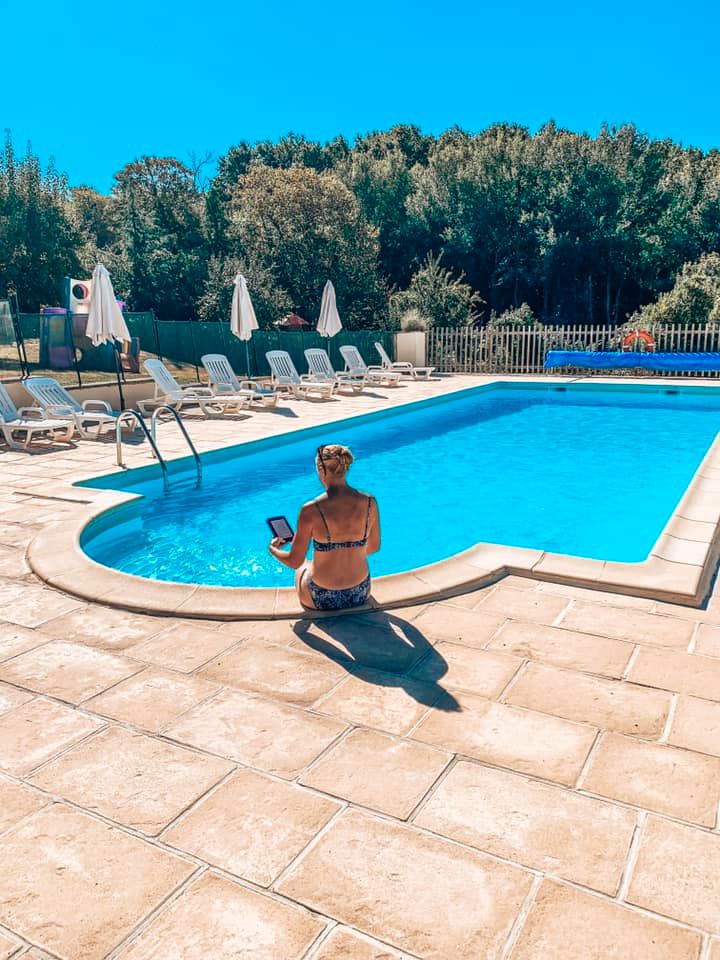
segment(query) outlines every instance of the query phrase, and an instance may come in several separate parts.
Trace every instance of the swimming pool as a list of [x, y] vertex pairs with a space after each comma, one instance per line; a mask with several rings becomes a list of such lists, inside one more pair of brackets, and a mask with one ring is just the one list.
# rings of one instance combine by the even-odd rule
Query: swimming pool
[[717, 433], [720, 416], [720, 392], [700, 387], [674, 388], [588, 384], [497, 384], [473, 389], [206, 455], [202, 485], [195, 489], [189, 463], [164, 494], [158, 468], [111, 475], [84, 485], [136, 492], [144, 497], [92, 522], [83, 533], [81, 547], [96, 562], [138, 576], [183, 583], [256, 587], [288, 586], [293, 574], [268, 555], [265, 516], [286, 513], [293, 523], [300, 505], [321, 491], [312, 466], [317, 444], [332, 441], [350, 445], [356, 457], [350, 481], [376, 495], [382, 515], [383, 549], [371, 562], [373, 575], [396, 573], [450, 557], [481, 541], [607, 560], [637, 562], [645, 560]]

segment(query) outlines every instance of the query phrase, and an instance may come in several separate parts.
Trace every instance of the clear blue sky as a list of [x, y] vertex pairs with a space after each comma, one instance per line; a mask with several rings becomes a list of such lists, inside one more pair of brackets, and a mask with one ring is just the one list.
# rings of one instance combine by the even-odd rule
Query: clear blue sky
[[496, 121], [518, 122], [535, 130], [550, 118], [570, 129], [595, 133], [601, 123], [634, 122], [643, 132], [707, 149], [720, 145], [720, 4], [715, 0], [561, 0], [516, 0], [509, 3], [366, 0], [362, 3], [206, 0], [201, 3], [130, 0], [120, 3], [21, 1], [4, 5], [0, 126], [10, 128], [18, 149], [29, 139], [44, 162], [52, 154], [73, 185], [86, 183], [104, 191], [110, 188], [114, 171], [141, 154], [173, 155], [186, 161], [191, 151], [221, 154], [240, 139], [275, 139], [291, 130], [322, 141], [342, 132], [347, 137], [399, 123], [413, 123], [432, 134], [456, 124], [474, 132]]

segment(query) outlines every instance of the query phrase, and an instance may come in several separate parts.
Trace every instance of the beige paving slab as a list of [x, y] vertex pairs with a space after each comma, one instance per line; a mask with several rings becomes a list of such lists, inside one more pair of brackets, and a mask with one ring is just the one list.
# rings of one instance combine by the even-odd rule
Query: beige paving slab
[[129, 723], [146, 730], [157, 732], [185, 712], [214, 694], [220, 689], [218, 685], [197, 677], [155, 667], [149, 667], [86, 703], [86, 709], [111, 718]]
[[693, 624], [686, 620], [660, 616], [640, 610], [620, 609], [604, 604], [584, 602], [576, 602], [563, 617], [561, 625], [568, 629], [629, 641], [686, 650], [694, 629]]
[[109, 651], [123, 651], [159, 632], [166, 624], [162, 618], [154, 618], [98, 605], [82, 606], [68, 615], [51, 620], [42, 626], [42, 630], [54, 637], [85, 644]]
[[720, 658], [720, 627], [711, 624], [701, 623], [698, 628], [696, 635], [695, 642], [694, 653], [710, 657]]
[[583, 786], [585, 790], [695, 823], [711, 827], [715, 824], [720, 793], [720, 759], [670, 746], [645, 742], [615, 734], [605, 734], [595, 750]]
[[637, 819], [633, 811], [507, 772], [461, 760], [447, 775], [413, 821], [434, 832], [498, 856], [614, 896], [618, 888]]
[[69, 707], [36, 698], [0, 716], [0, 769], [18, 777], [26, 774], [64, 749], [88, 736], [102, 726], [102, 722], [81, 714]]
[[508, 586], [500, 585], [487, 596], [476, 609], [483, 612], [510, 619], [539, 624], [551, 625], [565, 608], [569, 602], [564, 598]]
[[541, 662], [546, 662], [554, 665], [615, 678], [622, 677], [634, 648], [629, 642], [585, 634], [564, 629], [520, 622], [509, 622], [488, 645], [488, 649], [502, 651]]
[[27, 576], [30, 572], [30, 568], [25, 558], [24, 552], [21, 548], [15, 549], [10, 550], [3, 550], [0, 556], [0, 576], [8, 578], [22, 578]]
[[235, 773], [219, 787], [203, 799], [164, 834], [163, 841], [260, 886], [269, 886], [340, 808], [341, 804], [295, 785], [246, 769]]
[[346, 729], [346, 725], [331, 718], [313, 715], [293, 707], [262, 699], [254, 695], [234, 690], [227, 690], [186, 714], [165, 730], [166, 736], [287, 778], [295, 777]]
[[645, 648], [640, 651], [629, 672], [628, 679], [637, 683], [707, 699], [720, 701], [720, 661], [714, 658], [671, 651], [653, 650]]
[[49, 640], [48, 636], [28, 628], [5, 622], [0, 622], [0, 662], [6, 661]]
[[192, 873], [194, 865], [88, 816], [55, 803], [24, 821], [0, 838], [0, 862], [14, 864], [14, 870], [0, 872], [0, 922], [62, 960], [100, 960]]
[[239, 960], [300, 960], [325, 927], [323, 920], [296, 906], [276, 900], [218, 876], [206, 875], [190, 885], [186, 891], [168, 907], [119, 955], [118, 960]]
[[132, 647], [132, 656], [137, 659], [180, 672], [191, 672], [212, 659], [220, 653], [237, 642], [237, 638], [216, 629], [182, 623], [171, 626], [153, 637]]
[[[9, 546], [16, 546], [27, 547], [30, 542], [41, 527], [25, 524], [20, 524], [9, 522], [0, 522], [0, 543]], [[4, 472], [7, 472], [8, 467], [4, 467]]]
[[627, 896], [628, 901], [663, 915], [720, 935], [720, 836], [657, 817], [650, 817], [643, 832], [638, 855]]
[[228, 646], [243, 639], [247, 640], [251, 639], [260, 640], [281, 645], [288, 645], [297, 640], [302, 630], [306, 629], [306, 622], [288, 619], [280, 620], [266, 620], [258, 621], [248, 620], [223, 622], [219, 628], [220, 634], [228, 638]]
[[720, 940], [711, 940], [708, 956], [708, 960], [720, 960]]
[[33, 694], [26, 691], [21, 690], [0, 681], [0, 714], [6, 713], [10, 710], [27, 702], [32, 699]]
[[118, 727], [111, 727], [50, 763], [32, 779], [32, 783], [41, 788], [119, 823], [150, 835], [156, 835], [186, 808], [232, 770], [232, 764]]
[[32, 628], [39, 626], [47, 621], [80, 607], [82, 603], [74, 598], [56, 591], [44, 588], [31, 583], [15, 582], [22, 592], [4, 605], [3, 617], [6, 621], [21, 626]]
[[[12, 939], [4, 933], [0, 931], [0, 960], [10, 960], [11, 957], [19, 957], [24, 944], [19, 941]], [[23, 954], [24, 957], [28, 957], [28, 954]]]
[[306, 620], [291, 647], [305, 652], [314, 651], [328, 660], [351, 663], [357, 666], [399, 673], [405, 672], [431, 649], [431, 644], [415, 624], [394, 616], [390, 613], [374, 620], [363, 616], [347, 616], [335, 618], [325, 618], [312, 622]]
[[50, 801], [36, 790], [26, 785], [12, 781], [4, 777], [0, 777], [0, 833], [5, 831], [27, 816], [38, 811]]
[[519, 657], [480, 650], [463, 645], [444, 641], [439, 641], [434, 648], [435, 656], [426, 658], [411, 671], [411, 675], [420, 680], [439, 683], [446, 688], [459, 690], [487, 697], [494, 697], [504, 689], [523, 662]]
[[576, 889], [550, 881], [544, 881], [534, 901], [529, 915], [510, 956], [511, 960], [697, 960], [702, 940], [698, 934], [678, 927]]
[[379, 731], [360, 729], [352, 731], [324, 756], [301, 778], [300, 782], [321, 791], [401, 819], [408, 817], [450, 761], [451, 754], [418, 743], [397, 739]]
[[662, 733], [671, 704], [671, 693], [537, 663], [530, 663], [510, 689], [504, 701], [514, 705], [528, 708], [568, 719], [590, 723], [600, 728], [656, 740]]
[[142, 666], [131, 660], [80, 644], [62, 641], [51, 641], [42, 646], [29, 651], [0, 666], [0, 678], [33, 691], [46, 694], [69, 703], [78, 704], [137, 672]]
[[568, 785], [575, 783], [597, 733], [594, 728], [531, 711], [489, 701], [467, 694], [458, 694], [459, 708], [449, 712], [434, 708], [411, 735], [416, 739], [484, 761]]
[[603, 603], [614, 607], [623, 608], [631, 607], [638, 609], [651, 610], [654, 603], [653, 599], [613, 593], [607, 593], [597, 588], [576, 586], [574, 585], [541, 580], [534, 581], [536, 590], [542, 593], [547, 593], [572, 599], [586, 600], [592, 603]]
[[681, 696], [678, 700], [668, 740], [669, 744], [720, 757], [720, 703], [697, 698]]
[[218, 683], [236, 687], [302, 706], [309, 706], [338, 683], [347, 673], [347, 669], [331, 660], [287, 646], [272, 644], [263, 641], [247, 640], [238, 647], [209, 664], [200, 672], [200, 676]]
[[430, 640], [445, 640], [457, 642], [470, 646], [481, 648], [495, 635], [504, 621], [504, 616], [483, 611], [465, 610], [456, 607], [449, 611], [447, 606], [442, 604], [432, 604], [412, 621], [415, 628]]
[[339, 925], [322, 944], [318, 952], [313, 955], [313, 960], [407, 960], [408, 955], [399, 953], [383, 944], [360, 935], [355, 932]]
[[314, 709], [320, 712], [330, 714], [350, 724], [363, 725], [399, 735], [406, 734], [444, 693], [443, 687], [424, 683], [380, 671], [366, 670], [354, 670], [353, 674], [319, 702]]
[[496, 957], [530, 888], [530, 876], [523, 871], [427, 834], [353, 811], [345, 812], [280, 882], [279, 891], [362, 931], [424, 958], [475, 957]]

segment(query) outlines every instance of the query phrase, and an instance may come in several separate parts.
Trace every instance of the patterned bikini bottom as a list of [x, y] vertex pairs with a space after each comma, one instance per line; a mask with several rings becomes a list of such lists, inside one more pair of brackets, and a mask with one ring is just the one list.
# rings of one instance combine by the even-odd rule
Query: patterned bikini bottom
[[316, 609], [321, 610], [335, 610], [351, 608], [361, 606], [366, 603], [370, 593], [370, 576], [368, 575], [361, 583], [347, 588], [333, 589], [321, 587], [314, 583], [311, 577], [307, 577], [307, 587]]

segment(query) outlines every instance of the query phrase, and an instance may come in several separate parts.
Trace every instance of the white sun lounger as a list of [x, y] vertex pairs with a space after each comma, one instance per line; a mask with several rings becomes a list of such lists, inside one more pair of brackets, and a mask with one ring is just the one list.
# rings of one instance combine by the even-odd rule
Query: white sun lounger
[[215, 354], [209, 354], [201, 356], [201, 362], [208, 376], [210, 388], [216, 396], [237, 395], [247, 395], [251, 404], [256, 404], [267, 407], [276, 405], [278, 397], [276, 392], [263, 388], [261, 384], [254, 380], [238, 380], [228, 359], [225, 355]]
[[346, 372], [338, 372], [333, 369], [327, 350], [319, 348], [311, 348], [304, 351], [308, 366], [309, 374], [314, 380], [333, 383], [338, 391], [349, 391], [356, 394], [362, 393], [366, 383], [365, 375], [357, 375]]
[[236, 412], [249, 405], [249, 391], [239, 395], [225, 395], [219, 398], [210, 387], [198, 385], [181, 386], [161, 360], [150, 359], [143, 362], [144, 368], [154, 381], [155, 389], [153, 398], [137, 402], [143, 415], [148, 415], [153, 407], [164, 405], [172, 407], [179, 412], [185, 407], [198, 407], [204, 416], [215, 416]]
[[273, 390], [289, 393], [294, 397], [300, 399], [306, 399], [315, 393], [323, 399], [331, 399], [335, 388], [334, 382], [318, 381], [310, 378], [306, 375], [300, 376], [297, 371], [290, 356], [287, 351], [274, 350], [266, 352], [266, 358], [271, 369]]
[[396, 387], [402, 375], [398, 372], [386, 370], [379, 366], [368, 366], [363, 359], [355, 345], [344, 345], [339, 348], [346, 365], [346, 372], [358, 376], [364, 376], [369, 384], [379, 384]]
[[[34, 438], [38, 435], [48, 437], [54, 441], [71, 442], [75, 431], [75, 423], [73, 419], [53, 419], [45, 418], [42, 410], [36, 407], [23, 407], [18, 410], [4, 385], [0, 384], [0, 431], [9, 447], [15, 450], [28, 450]], [[15, 433], [24, 434], [24, 441], [15, 438]]]
[[72, 421], [83, 439], [95, 439], [115, 429], [117, 416], [106, 401], [89, 399], [80, 402], [53, 378], [47, 377], [29, 377], [23, 381], [23, 386], [36, 402], [45, 418], [57, 420]]
[[399, 372], [402, 376], [407, 376], [412, 379], [429, 379], [430, 375], [434, 372], [435, 367], [417, 367], [408, 361], [392, 361], [388, 355], [382, 343], [375, 341], [375, 346], [380, 356], [381, 360], [382, 368], [386, 370]]

